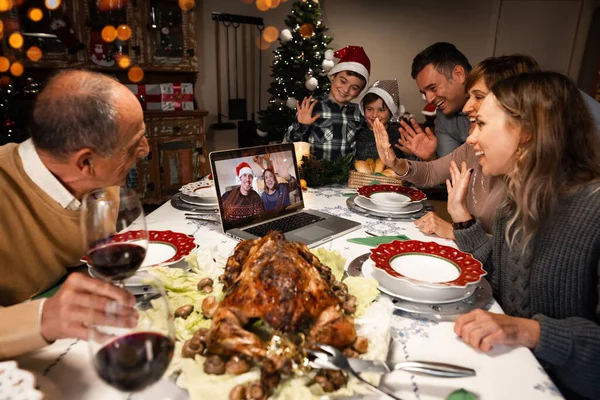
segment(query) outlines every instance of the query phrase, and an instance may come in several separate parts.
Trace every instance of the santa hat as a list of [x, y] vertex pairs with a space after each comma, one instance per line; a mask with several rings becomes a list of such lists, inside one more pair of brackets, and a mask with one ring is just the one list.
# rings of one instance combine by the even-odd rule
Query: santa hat
[[[388, 109], [390, 110], [392, 119], [394, 120], [398, 118], [399, 114], [402, 115], [405, 111], [404, 106], [399, 104], [399, 89], [397, 81], [395, 80], [378, 80], [369, 88], [365, 94], [373, 93], [381, 97]], [[364, 115], [364, 106], [363, 102], [364, 96], [359, 103], [359, 107], [362, 114]]]
[[367, 83], [369, 81], [370, 67], [370, 60], [362, 47], [358, 46], [347, 46], [334, 52], [334, 56], [341, 59], [329, 72], [328, 77], [343, 71], [352, 71], [357, 73], [364, 77]]
[[242, 176], [240, 175], [247, 174], [254, 175], [253, 171], [248, 163], [244, 162], [241, 162], [236, 168], [236, 174], [238, 178]]

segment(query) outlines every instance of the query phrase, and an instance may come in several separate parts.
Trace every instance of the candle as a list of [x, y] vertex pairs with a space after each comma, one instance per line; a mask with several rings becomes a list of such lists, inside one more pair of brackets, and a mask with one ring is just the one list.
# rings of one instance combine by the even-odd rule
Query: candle
[[309, 157], [310, 155], [310, 143], [306, 142], [294, 142], [295, 152], [298, 167], [301, 167], [302, 163], [302, 157], [304, 156]]

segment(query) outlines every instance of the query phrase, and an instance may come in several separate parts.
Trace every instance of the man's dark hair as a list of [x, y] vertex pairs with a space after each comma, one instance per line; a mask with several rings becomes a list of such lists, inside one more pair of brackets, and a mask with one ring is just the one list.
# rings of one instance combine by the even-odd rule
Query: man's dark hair
[[115, 80], [105, 75], [93, 72], [72, 70], [59, 73], [50, 79], [36, 100], [33, 112], [33, 120], [31, 124], [31, 137], [36, 147], [53, 155], [60, 158], [84, 148], [92, 148], [103, 156], [110, 156], [117, 146], [119, 137], [119, 117], [116, 107]]
[[448, 80], [452, 79], [452, 72], [455, 66], [460, 65], [465, 69], [465, 73], [468, 74], [472, 67], [464, 54], [463, 54], [452, 44], [444, 42], [438, 42], [428, 47], [415, 56], [412, 63], [411, 75], [414, 80], [416, 77], [427, 65], [432, 64], [436, 71], [444, 75]]

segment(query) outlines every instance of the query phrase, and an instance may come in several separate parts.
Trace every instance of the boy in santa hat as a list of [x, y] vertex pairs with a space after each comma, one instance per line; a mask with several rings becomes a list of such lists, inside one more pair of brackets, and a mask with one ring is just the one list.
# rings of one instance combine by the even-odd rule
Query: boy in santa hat
[[357, 104], [351, 103], [365, 87], [369, 79], [370, 67], [370, 61], [363, 48], [359, 46], [348, 46], [335, 52], [334, 56], [341, 59], [328, 73], [331, 81], [330, 92], [314, 100], [311, 96], [303, 99], [301, 103], [296, 102], [297, 114], [297, 120], [288, 129], [284, 137], [284, 142], [307, 141], [311, 144], [311, 155], [319, 159], [334, 160], [349, 154], [355, 154], [356, 148], [356, 133], [364, 121]]
[[254, 177], [253, 171], [247, 162], [241, 162], [236, 168], [236, 175], [240, 181], [240, 185], [223, 194], [222, 198], [225, 218], [230, 221], [237, 220], [260, 215], [264, 212], [263, 202], [259, 194], [253, 189], [252, 185]]
[[368, 89], [360, 101], [359, 106], [361, 112], [365, 119], [365, 124], [362, 125], [356, 135], [356, 160], [365, 160], [369, 158], [378, 159], [378, 154], [373, 129], [373, 123], [377, 119], [383, 124], [387, 131], [390, 144], [396, 144], [394, 149], [395, 153], [398, 158], [406, 158], [410, 157], [403, 153], [397, 144], [400, 138], [399, 125], [398, 120], [405, 112], [404, 108], [399, 101], [399, 89], [397, 81], [393, 80], [378, 80], [372, 85]]

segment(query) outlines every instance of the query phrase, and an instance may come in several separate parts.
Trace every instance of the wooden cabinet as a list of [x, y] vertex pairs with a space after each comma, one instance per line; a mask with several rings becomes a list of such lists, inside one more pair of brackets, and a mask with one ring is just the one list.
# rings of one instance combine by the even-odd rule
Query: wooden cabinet
[[137, 189], [144, 203], [156, 203], [164, 201], [176, 193], [184, 184], [198, 180], [211, 172], [205, 142], [205, 117], [208, 113], [204, 111], [188, 111], [160, 112], [145, 112], [146, 133], [150, 148], [150, 153], [143, 159], [138, 160], [135, 171], [130, 174], [129, 184]]

